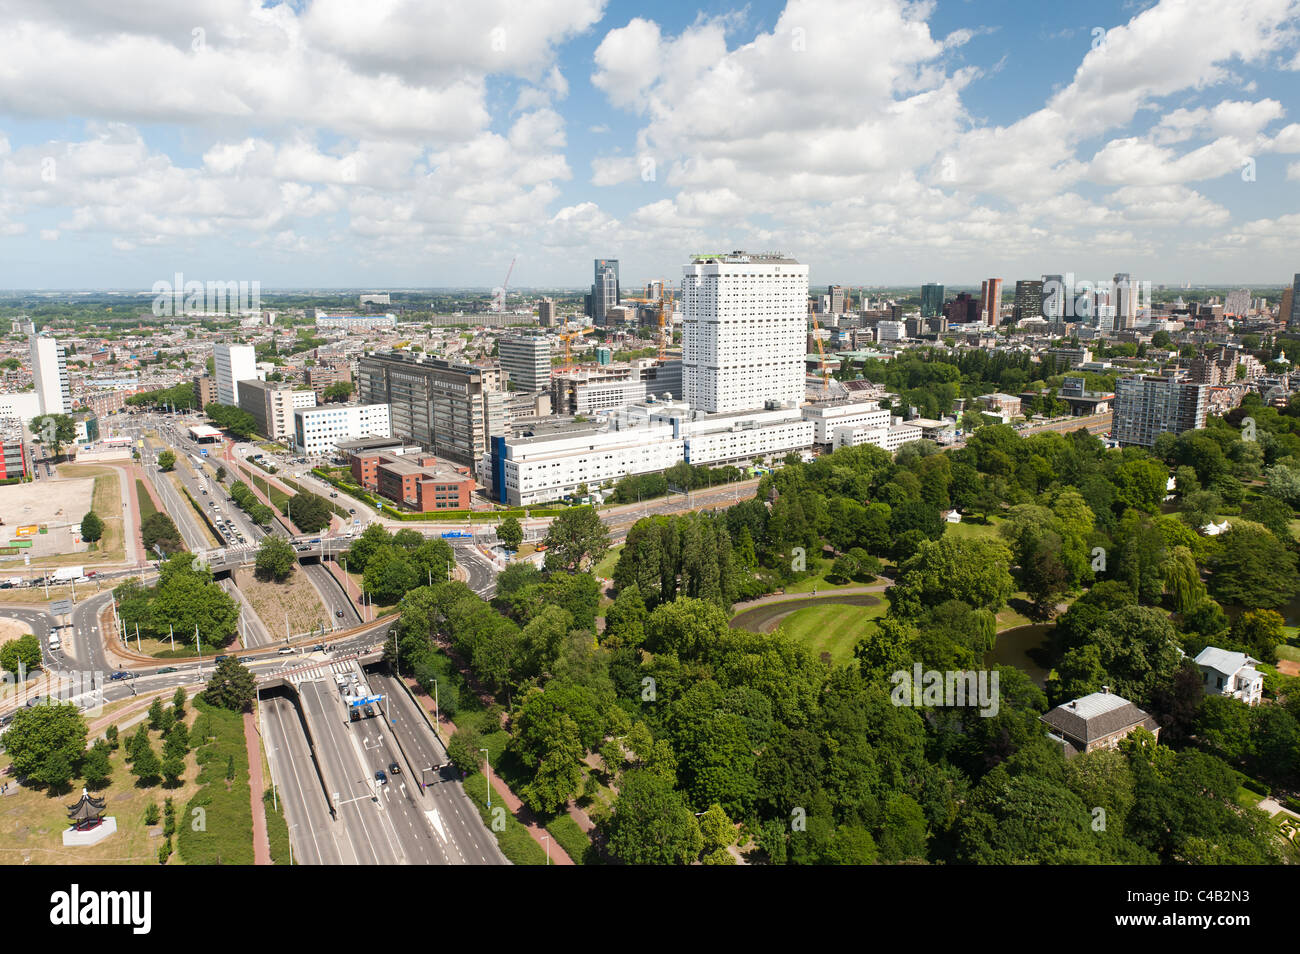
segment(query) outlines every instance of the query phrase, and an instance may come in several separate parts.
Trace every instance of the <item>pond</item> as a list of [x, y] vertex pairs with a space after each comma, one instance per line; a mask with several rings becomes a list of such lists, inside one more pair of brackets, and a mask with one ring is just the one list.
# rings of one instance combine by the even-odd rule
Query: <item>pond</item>
[[1005, 665], [1020, 669], [1040, 688], [1045, 686], [1048, 671], [1040, 660], [1044, 662], [1049, 635], [1054, 623], [1024, 625], [1006, 630], [997, 635], [994, 647], [985, 655], [984, 665]]

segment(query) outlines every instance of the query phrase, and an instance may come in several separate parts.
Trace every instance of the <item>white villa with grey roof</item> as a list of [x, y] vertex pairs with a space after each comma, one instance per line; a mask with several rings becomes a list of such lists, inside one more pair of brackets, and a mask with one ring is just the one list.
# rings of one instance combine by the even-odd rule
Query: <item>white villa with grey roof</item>
[[1261, 662], [1241, 652], [1230, 651], [1207, 646], [1195, 658], [1195, 663], [1203, 674], [1204, 688], [1207, 695], [1221, 695], [1238, 699], [1249, 705], [1258, 705], [1262, 698], [1263, 674], [1253, 667]]

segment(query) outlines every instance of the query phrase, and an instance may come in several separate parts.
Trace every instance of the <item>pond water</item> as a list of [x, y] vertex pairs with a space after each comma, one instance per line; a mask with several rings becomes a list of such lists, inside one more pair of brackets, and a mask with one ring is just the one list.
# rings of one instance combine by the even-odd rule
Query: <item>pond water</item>
[[1005, 665], [1017, 668], [1028, 675], [1040, 688], [1045, 686], [1048, 670], [1037, 660], [1042, 658], [1053, 623], [1026, 625], [1012, 628], [997, 634], [994, 647], [985, 655], [984, 665]]

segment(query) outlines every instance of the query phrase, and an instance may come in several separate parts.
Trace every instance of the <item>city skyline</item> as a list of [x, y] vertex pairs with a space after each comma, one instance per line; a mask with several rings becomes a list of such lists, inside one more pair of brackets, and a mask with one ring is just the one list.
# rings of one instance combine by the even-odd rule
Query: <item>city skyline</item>
[[992, 274], [1011, 281], [1067, 270], [1100, 278], [1121, 269], [1154, 283], [1285, 284], [1300, 217], [1277, 201], [1300, 176], [1300, 129], [1284, 108], [1300, 90], [1296, 8], [1287, 0], [1262, 0], [1239, 12], [1201, 0], [1163, 0], [1138, 11], [1120, 0], [1090, 8], [1087, 22], [1071, 23], [1025, 2], [990, 11], [965, 5], [799, 0], [720, 6], [665, 3], [647, 15], [623, 0], [568, 0], [543, 6], [491, 0], [468, 12], [406, 2], [363, 11], [328, 2], [255, 9], [219, 1], [197, 11], [56, 10], [21, 0], [0, 31], [16, 54], [0, 89], [0, 281], [5, 289], [146, 288], [180, 270], [206, 280], [257, 280], [265, 287], [497, 287], [516, 258], [512, 287], [587, 287], [593, 258], [619, 256], [628, 282], [673, 275], [689, 253], [714, 249], [780, 250], [810, 264], [812, 283], [975, 285]]

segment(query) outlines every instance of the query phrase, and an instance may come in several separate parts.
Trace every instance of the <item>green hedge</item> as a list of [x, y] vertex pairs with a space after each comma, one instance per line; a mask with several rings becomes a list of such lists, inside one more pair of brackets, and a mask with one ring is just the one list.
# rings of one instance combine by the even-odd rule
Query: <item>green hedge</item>
[[135, 482], [140, 514], [141, 523], [158, 511], [142, 479], [137, 478]]
[[1242, 786], [1255, 793], [1266, 797], [1271, 794], [1271, 789], [1265, 784], [1247, 776], [1242, 775], [1240, 782]]
[[263, 801], [267, 825], [271, 857], [274, 864], [286, 866], [289, 862], [289, 830], [283, 814], [283, 802], [275, 797], [272, 789], [268, 788], [264, 793]]
[[600, 864], [599, 856], [587, 835], [570, 815], [562, 814], [551, 820], [545, 827], [554, 841], [576, 864]]
[[[546, 865], [546, 851], [531, 836], [526, 828], [506, 809], [504, 831], [493, 831], [502, 852], [511, 863], [518, 865]], [[492, 831], [492, 816], [487, 807], [487, 781], [482, 773], [473, 773], [464, 780], [464, 789], [478, 808], [485, 825]], [[492, 812], [502, 806], [498, 798]]]

